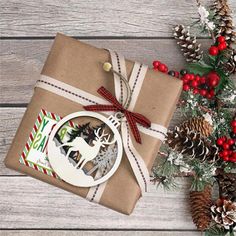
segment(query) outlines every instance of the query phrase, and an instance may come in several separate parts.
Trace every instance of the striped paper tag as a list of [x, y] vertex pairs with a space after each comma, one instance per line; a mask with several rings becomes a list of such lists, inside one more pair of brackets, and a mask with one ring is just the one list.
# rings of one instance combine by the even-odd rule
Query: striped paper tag
[[[27, 142], [19, 159], [20, 163], [32, 168], [43, 173], [55, 178], [59, 178], [53, 170], [49, 162], [47, 155], [47, 145], [48, 139], [52, 129], [59, 120], [63, 119], [60, 116], [42, 109], [39, 114], [34, 125]], [[76, 126], [73, 122], [69, 122], [62, 127], [59, 132], [60, 137], [63, 142], [67, 142], [69, 137], [65, 134]]]

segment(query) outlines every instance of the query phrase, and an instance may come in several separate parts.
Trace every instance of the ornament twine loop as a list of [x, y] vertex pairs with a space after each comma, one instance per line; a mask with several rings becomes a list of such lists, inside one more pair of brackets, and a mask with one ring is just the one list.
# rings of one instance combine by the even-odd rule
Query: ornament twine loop
[[[128, 81], [122, 74], [113, 69], [113, 67], [110, 62], [105, 62], [103, 65], [103, 70], [107, 72], [112, 72], [120, 77], [120, 78], [125, 84], [125, 85], [127, 92], [127, 96], [125, 102], [122, 104], [125, 109], [127, 109], [129, 106], [131, 101], [132, 95], [131, 89]], [[122, 116], [121, 119], [124, 116], [121, 112]]]

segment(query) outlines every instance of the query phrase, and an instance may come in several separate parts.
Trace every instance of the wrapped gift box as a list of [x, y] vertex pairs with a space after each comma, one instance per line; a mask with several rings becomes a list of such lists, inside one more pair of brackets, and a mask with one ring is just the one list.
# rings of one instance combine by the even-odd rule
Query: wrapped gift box
[[[102, 86], [108, 89], [114, 94], [114, 82], [112, 73], [105, 72], [102, 68], [101, 63], [106, 61], [110, 61], [110, 56], [107, 50], [97, 48], [61, 34], [57, 34], [51, 50], [42, 71], [42, 75], [48, 76], [97, 96], [97, 89]], [[57, 116], [52, 118], [63, 117], [74, 112], [84, 110], [83, 106], [64, 97], [36, 86], [34, 93], [18, 129], [5, 161], [6, 166], [13, 169], [73, 193], [85, 198], [90, 188], [85, 188], [73, 186], [55, 177], [55, 173], [42, 167], [37, 167], [33, 160], [38, 157], [31, 156], [32, 160], [28, 162], [24, 161], [22, 157], [22, 153], [27, 156], [27, 148], [30, 148], [31, 143], [29, 139], [30, 134], [33, 135], [32, 130], [39, 115], [42, 110], [49, 116]], [[134, 110], [146, 116], [154, 123], [168, 127], [169, 123], [174, 112], [180, 94], [182, 90], [182, 84], [181, 80], [171, 77], [163, 73], [148, 69], [137, 100]], [[99, 202], [100, 204], [125, 214], [130, 214], [134, 208], [137, 201], [141, 197], [141, 192], [130, 165], [124, 153], [120, 166], [113, 176], [108, 180]], [[150, 172], [154, 161], [161, 144], [161, 141], [141, 132], [142, 144], [133, 142], [136, 149], [142, 157]], [[126, 59], [126, 67], [128, 78], [135, 63]], [[36, 140], [32, 139], [32, 143]], [[26, 146], [27, 141], [29, 147]]]

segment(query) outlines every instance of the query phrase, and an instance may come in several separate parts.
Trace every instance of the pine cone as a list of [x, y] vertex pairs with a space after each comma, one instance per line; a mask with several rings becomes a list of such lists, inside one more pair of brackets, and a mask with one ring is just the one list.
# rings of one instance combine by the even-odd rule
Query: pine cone
[[210, 136], [213, 130], [213, 128], [211, 124], [203, 117], [194, 117], [190, 119], [189, 120], [184, 122], [181, 127], [186, 128], [190, 128], [188, 129], [196, 132], [199, 132], [203, 137], [207, 137]]
[[215, 0], [214, 4], [211, 7], [214, 13], [215, 23], [216, 21], [216, 26], [215, 30], [216, 36], [220, 36], [221, 35], [225, 37], [229, 47], [231, 44], [236, 41], [236, 32], [234, 32], [234, 28], [232, 15], [232, 11], [231, 11], [227, 0]]
[[190, 158], [194, 158], [198, 159], [203, 162], [206, 161], [210, 163], [214, 162], [218, 160], [218, 147], [215, 145], [213, 145], [201, 136], [200, 133], [194, 131], [190, 131], [188, 127], [175, 127], [175, 131], [169, 131], [167, 135], [166, 143], [173, 149], [181, 153], [181, 154], [185, 154], [189, 156]]
[[217, 223], [223, 226], [224, 228], [229, 229], [230, 226], [233, 227], [236, 225], [236, 204], [232, 202], [229, 200], [222, 199], [218, 199], [215, 204], [211, 206], [212, 217], [215, 221]]
[[230, 49], [232, 50], [228, 50], [227, 53], [224, 54], [227, 61], [223, 61], [220, 66], [226, 74], [231, 74], [236, 72], [236, 50], [234, 49]]
[[209, 227], [211, 220], [211, 212], [212, 198], [211, 200], [212, 187], [209, 185], [207, 185], [204, 189], [203, 191], [191, 191], [190, 194], [190, 205], [192, 218], [194, 223], [197, 227], [197, 229], [203, 231]]
[[220, 196], [228, 200], [235, 201], [236, 201], [236, 174], [234, 173], [226, 173], [222, 170], [218, 170], [217, 173], [218, 173], [216, 177], [217, 180], [219, 185]]
[[189, 30], [184, 27], [186, 26], [181, 25], [177, 25], [174, 29], [174, 34], [173, 32], [174, 37], [177, 41], [177, 43], [180, 47], [187, 62], [195, 62], [199, 61], [202, 57], [203, 51], [201, 51], [201, 44], [198, 44], [196, 40], [196, 37], [190, 35], [190, 34]]

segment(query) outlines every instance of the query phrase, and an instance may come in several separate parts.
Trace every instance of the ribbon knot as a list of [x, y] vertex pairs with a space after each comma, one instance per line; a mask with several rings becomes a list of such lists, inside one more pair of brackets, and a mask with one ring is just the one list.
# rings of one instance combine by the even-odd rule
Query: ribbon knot
[[127, 120], [136, 141], [137, 142], [141, 144], [141, 138], [137, 125], [137, 123], [147, 128], [151, 126], [151, 123], [149, 119], [148, 119], [144, 116], [138, 113], [134, 112], [132, 112], [123, 107], [123, 106], [107, 89], [102, 86], [102, 87], [99, 88], [97, 92], [108, 101], [112, 104], [110, 105], [100, 104], [94, 105], [90, 105], [84, 106], [84, 109], [88, 111], [101, 111], [99, 112], [106, 111], [110, 111], [119, 112], [123, 113]]

